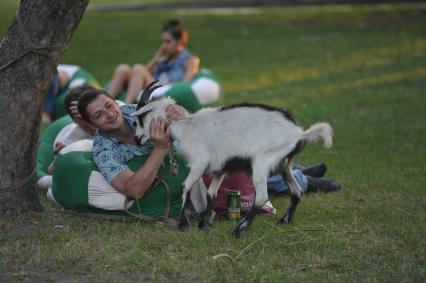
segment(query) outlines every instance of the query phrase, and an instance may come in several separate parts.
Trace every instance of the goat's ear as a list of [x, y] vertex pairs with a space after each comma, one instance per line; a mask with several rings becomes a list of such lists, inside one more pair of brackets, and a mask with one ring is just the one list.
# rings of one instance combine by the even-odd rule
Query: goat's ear
[[158, 82], [160, 81], [156, 80], [152, 82], [144, 89], [144, 90], [140, 98], [140, 100], [137, 106], [137, 109], [139, 109], [145, 106], [151, 95], [153, 91], [162, 86], [162, 85], [153, 86]]
[[150, 112], [153, 108], [153, 106], [149, 104], [146, 105], [134, 112], [129, 115], [134, 116], [140, 115], [144, 113]]

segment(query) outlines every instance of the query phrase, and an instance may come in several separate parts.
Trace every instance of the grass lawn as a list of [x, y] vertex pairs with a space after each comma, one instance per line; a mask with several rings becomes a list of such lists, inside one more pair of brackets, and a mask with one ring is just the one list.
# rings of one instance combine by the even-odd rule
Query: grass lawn
[[[426, 210], [426, 149], [424, 145], [426, 110], [426, 5], [406, 5], [291, 7], [257, 10], [244, 10], [240, 13], [192, 11], [87, 12], [68, 49], [62, 59], [63, 63], [78, 64], [91, 71], [102, 84], [108, 81], [115, 66], [119, 63], [147, 62], [158, 45], [160, 26], [167, 18], [183, 18], [190, 33], [189, 49], [200, 56], [202, 66], [211, 69], [221, 80], [226, 93], [226, 104], [242, 101], [268, 103], [291, 110], [304, 128], [318, 121], [328, 121], [335, 130], [335, 147], [327, 151], [319, 144], [311, 144], [296, 158], [299, 163], [326, 162], [329, 169], [327, 176], [342, 182], [343, 190], [339, 193], [305, 195], [297, 211], [294, 225], [276, 226], [289, 202], [287, 195], [270, 198], [280, 214], [272, 217], [257, 217], [250, 231], [237, 240], [229, 235], [234, 223], [230, 221], [217, 221], [209, 232], [198, 231], [194, 222], [187, 232], [179, 232], [161, 224], [128, 223], [114, 222], [66, 214], [48, 202], [41, 191], [40, 198], [45, 209], [43, 213], [32, 215], [3, 215], [0, 219], [0, 281], [121, 282], [149, 281], [182, 282], [281, 282], [292, 281], [315, 282], [324, 281], [425, 282]], [[3, 35], [14, 13], [11, 3], [3, 9], [0, 3], [0, 31]]]

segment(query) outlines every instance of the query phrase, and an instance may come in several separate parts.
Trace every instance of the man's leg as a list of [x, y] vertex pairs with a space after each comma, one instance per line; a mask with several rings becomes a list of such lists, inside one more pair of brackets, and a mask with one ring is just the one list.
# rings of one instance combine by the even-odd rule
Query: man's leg
[[303, 174], [308, 176], [321, 178], [322, 177], [324, 176], [327, 170], [326, 164], [324, 163], [320, 163], [315, 165], [307, 166], [302, 165], [293, 163], [293, 170], [294, 170], [298, 169], [302, 171]]
[[[278, 174], [278, 175], [269, 176], [267, 181], [267, 185], [268, 191], [274, 192], [277, 193], [290, 193], [290, 189], [287, 183], [283, 180], [282, 176]], [[293, 170], [292, 173], [300, 187], [303, 190], [304, 194], [307, 190], [308, 186], [308, 181], [307, 177], [303, 174], [301, 170]]]
[[[332, 192], [340, 190], [341, 188], [340, 184], [334, 180], [322, 178], [307, 176], [300, 170], [293, 170], [292, 173], [301, 188], [305, 192]], [[268, 191], [279, 193], [289, 193], [290, 191], [289, 187], [284, 181], [280, 175], [274, 175], [269, 177], [268, 178]]]
[[334, 180], [322, 178], [318, 178], [307, 176], [308, 182], [307, 192], [323, 192], [325, 193], [338, 191], [341, 189], [341, 185], [338, 182]]

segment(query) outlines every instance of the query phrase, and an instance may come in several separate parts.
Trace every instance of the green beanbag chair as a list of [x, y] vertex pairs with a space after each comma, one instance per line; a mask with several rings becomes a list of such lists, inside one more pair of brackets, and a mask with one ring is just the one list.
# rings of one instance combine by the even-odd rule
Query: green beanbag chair
[[[178, 175], [172, 176], [169, 172], [169, 167], [170, 163], [168, 157], [164, 160], [163, 166], [159, 169], [158, 176], [163, 180], [155, 186], [151, 188], [141, 199], [134, 200], [129, 203], [127, 197], [117, 191], [108, 184], [98, 170], [93, 160], [92, 152], [87, 152], [76, 151], [63, 154], [59, 154], [56, 159], [55, 164], [55, 171], [53, 176], [52, 191], [55, 201], [66, 209], [82, 213], [89, 213], [115, 215], [125, 216], [130, 214], [135, 215], [142, 215], [154, 217], [160, 217], [165, 216], [174, 217], [179, 215], [182, 204], [182, 192], [183, 188], [182, 184], [190, 170], [185, 165], [183, 157], [177, 153], [173, 156], [180, 165]], [[138, 170], [145, 162], [148, 156], [143, 156], [132, 159], [127, 165], [134, 171]]]
[[194, 77], [191, 81], [184, 81], [171, 84], [164, 94], [166, 96], [173, 98], [177, 104], [182, 106], [191, 112], [195, 112], [199, 110], [203, 107], [222, 105], [223, 101], [223, 91], [216, 77], [208, 69], [201, 69]]
[[52, 183], [46, 179], [52, 178], [47, 175], [47, 170], [49, 166], [52, 162], [54, 157], [53, 152], [53, 144], [56, 137], [63, 127], [64, 127], [73, 121], [71, 119], [68, 115], [57, 120], [50, 124], [48, 128], [44, 130], [39, 139], [37, 151], [36, 172], [38, 182], [37, 182], [39, 186], [47, 189], [47, 185], [44, 184]]
[[89, 85], [97, 88], [101, 88], [101, 85], [97, 81], [93, 75], [85, 69], [79, 68], [70, 80], [67, 86], [62, 90], [60, 94], [56, 96], [55, 103], [55, 107], [54, 118], [60, 118], [68, 113], [65, 107], [64, 100], [66, 96], [73, 88], [84, 85]]

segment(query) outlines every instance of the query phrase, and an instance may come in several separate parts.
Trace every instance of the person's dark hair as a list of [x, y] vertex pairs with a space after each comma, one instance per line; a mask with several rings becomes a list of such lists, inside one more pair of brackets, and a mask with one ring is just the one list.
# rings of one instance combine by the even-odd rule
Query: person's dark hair
[[86, 110], [87, 110], [87, 106], [99, 96], [104, 95], [112, 99], [112, 97], [105, 91], [100, 89], [92, 88], [88, 88], [82, 92], [80, 97], [78, 101], [78, 110], [83, 119], [87, 121], [87, 122], [91, 122], [88, 114]]
[[73, 89], [65, 96], [64, 101], [65, 107], [68, 114], [72, 117], [72, 113], [70, 111], [71, 102], [76, 101], [78, 101], [83, 93], [86, 91], [90, 90], [95, 89], [94, 87], [87, 85], [83, 85], [85, 86], [80, 86]]
[[163, 25], [162, 32], [169, 32], [175, 40], [179, 41], [185, 46], [187, 45], [189, 38], [188, 32], [184, 29], [184, 25], [182, 20], [175, 19], [167, 21], [167, 22]]

